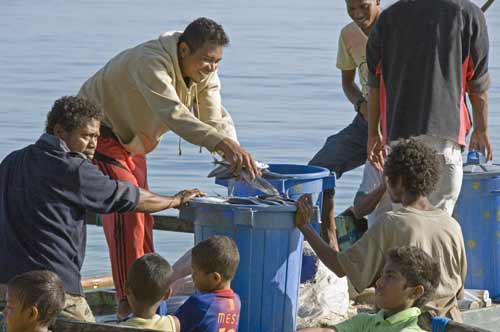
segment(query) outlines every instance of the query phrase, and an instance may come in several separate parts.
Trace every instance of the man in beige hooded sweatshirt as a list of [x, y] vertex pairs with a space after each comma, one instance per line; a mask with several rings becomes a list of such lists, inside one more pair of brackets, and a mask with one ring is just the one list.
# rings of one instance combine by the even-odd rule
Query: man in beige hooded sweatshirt
[[[258, 171], [252, 156], [238, 144], [233, 121], [221, 104], [220, 85], [217, 68], [229, 39], [220, 25], [208, 18], [199, 18], [189, 24], [183, 32], [165, 33], [158, 38], [124, 51], [113, 58], [84, 84], [79, 93], [101, 107], [104, 117], [95, 157], [97, 164], [104, 173], [115, 179], [126, 180], [143, 188], [147, 188], [146, 155], [157, 146], [163, 134], [171, 130], [187, 141], [219, 153], [231, 164], [236, 176], [244, 166], [253, 177]], [[154, 251], [152, 236], [153, 217], [148, 214], [138, 213], [103, 215], [103, 225], [110, 253], [114, 281], [120, 303], [118, 310], [119, 318], [127, 314], [129, 310], [124, 288], [127, 272], [133, 261], [146, 253]]]

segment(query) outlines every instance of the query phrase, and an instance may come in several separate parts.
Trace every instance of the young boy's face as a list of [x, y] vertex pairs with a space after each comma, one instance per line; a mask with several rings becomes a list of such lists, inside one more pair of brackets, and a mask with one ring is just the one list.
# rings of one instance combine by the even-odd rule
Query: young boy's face
[[34, 323], [32, 315], [32, 311], [30, 307], [24, 309], [15, 292], [9, 292], [8, 290], [6, 297], [6, 305], [4, 309], [3, 313], [5, 317], [6, 327], [6, 332], [26, 332], [34, 330]]
[[376, 281], [375, 288], [375, 304], [378, 308], [390, 311], [400, 311], [412, 307], [414, 303], [417, 299], [415, 295], [415, 287], [407, 286], [407, 280], [400, 272], [397, 266], [391, 262], [389, 260], [384, 267], [381, 277]]
[[375, 22], [377, 18], [380, 8], [380, 0], [346, 0], [346, 4], [348, 13], [352, 20], [362, 29], [369, 29]]
[[208, 273], [199, 268], [196, 264], [192, 263], [192, 272], [193, 270], [192, 276], [195, 286], [199, 291], [204, 292], [210, 292], [217, 288], [218, 282], [217, 277], [214, 272]]

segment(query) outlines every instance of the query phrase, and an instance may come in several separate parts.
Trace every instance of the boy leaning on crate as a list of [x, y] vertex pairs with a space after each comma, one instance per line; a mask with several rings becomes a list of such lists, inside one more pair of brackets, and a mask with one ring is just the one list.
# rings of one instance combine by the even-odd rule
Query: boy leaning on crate
[[196, 245], [192, 250], [192, 274], [197, 293], [189, 298], [177, 311], [176, 315], [181, 324], [181, 332], [237, 332], [241, 305], [239, 297], [231, 288], [231, 283], [238, 267], [240, 258], [238, 248], [233, 240], [225, 236], [212, 236]]

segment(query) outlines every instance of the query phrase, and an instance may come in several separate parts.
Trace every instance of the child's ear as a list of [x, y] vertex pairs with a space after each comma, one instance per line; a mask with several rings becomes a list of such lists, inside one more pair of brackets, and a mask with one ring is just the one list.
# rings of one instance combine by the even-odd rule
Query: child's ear
[[33, 306], [27, 309], [28, 313], [28, 319], [30, 322], [34, 322], [38, 321], [40, 313], [38, 309], [34, 304]]
[[163, 300], [167, 300], [172, 294], [172, 289], [170, 286], [164, 295], [162, 299]]
[[415, 300], [416, 300], [423, 296], [425, 292], [425, 289], [423, 285], [417, 285], [414, 289], [413, 296], [414, 294]]
[[212, 272], [213, 278], [216, 283], [220, 283], [223, 279], [221, 274], [217, 272], [213, 272], [213, 274]]

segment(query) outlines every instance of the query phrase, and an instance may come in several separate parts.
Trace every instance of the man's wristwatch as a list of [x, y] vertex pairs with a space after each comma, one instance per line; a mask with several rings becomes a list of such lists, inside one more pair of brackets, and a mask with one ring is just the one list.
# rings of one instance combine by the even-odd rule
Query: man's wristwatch
[[360, 108], [363, 102], [366, 102], [366, 99], [361, 95], [356, 101], [354, 105], [355, 110], [358, 114], [360, 112]]

